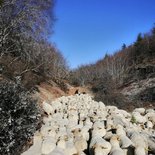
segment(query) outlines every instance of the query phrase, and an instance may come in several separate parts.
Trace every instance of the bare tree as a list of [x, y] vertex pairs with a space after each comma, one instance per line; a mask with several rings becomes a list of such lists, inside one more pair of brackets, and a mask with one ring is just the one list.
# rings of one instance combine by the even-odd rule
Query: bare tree
[[0, 6], [0, 14], [1, 18], [0, 19], [0, 47], [1, 49], [0, 54], [2, 55], [8, 53], [12, 53], [16, 55], [18, 54], [25, 55], [26, 51], [27, 50], [23, 48], [23, 45], [28, 46], [35, 46], [31, 44], [30, 43], [30, 38], [32, 38], [32, 40], [38, 41], [47, 38], [47, 37], [49, 33], [52, 29], [52, 25], [54, 22], [54, 16], [52, 12], [54, 4], [54, 0], [48, 0], [44, 1], [40, 0], [9, 0], [7, 1], [3, 1], [3, 5]]

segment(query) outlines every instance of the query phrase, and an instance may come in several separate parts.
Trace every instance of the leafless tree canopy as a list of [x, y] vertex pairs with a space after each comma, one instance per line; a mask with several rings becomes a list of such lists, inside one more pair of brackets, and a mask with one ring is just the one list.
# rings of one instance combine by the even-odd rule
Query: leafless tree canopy
[[[89, 85], [91, 85], [96, 94], [97, 99], [112, 104], [112, 102], [119, 103], [121, 103], [121, 100], [124, 100], [122, 96], [120, 96], [119, 92], [119, 88], [130, 83], [131, 82], [146, 78], [148, 73], [152, 78], [155, 74], [154, 75], [155, 50], [155, 26], [149, 33], [143, 34], [138, 34], [137, 39], [134, 43], [127, 47], [124, 43], [121, 49], [112, 55], [107, 55], [102, 59], [93, 64], [85, 65], [83, 65], [71, 72], [70, 77], [72, 84], [84, 86]], [[141, 66], [143, 67], [138, 67]], [[109, 100], [112, 99], [114, 100]], [[118, 101], [116, 100], [119, 99]]]
[[[0, 63], [4, 65], [8, 70], [12, 72], [13, 76], [24, 76], [25, 73], [29, 72], [33, 72], [40, 76], [41, 74], [45, 77], [52, 78], [66, 78], [67, 74], [68, 67], [65, 59], [55, 45], [48, 42], [48, 37], [52, 34], [53, 30], [53, 25], [55, 21], [55, 17], [53, 11], [54, 4], [54, 0], [9, 0], [7, 1], [2, 1], [0, 7]], [[20, 67], [18, 67], [20, 63]]]
[[[1, 54], [6, 53], [14, 53], [18, 51], [22, 50], [22, 45], [28, 43], [29, 46], [32, 46], [33, 41], [29, 44], [31, 40], [38, 41], [47, 38], [48, 34], [50, 34], [52, 29], [52, 25], [53, 25], [55, 19], [54, 18], [53, 12], [52, 12], [54, 4], [53, 0], [48, 0], [44, 1], [40, 0], [7, 0], [9, 1], [4, 1], [0, 7], [0, 17], [1, 15], [0, 22], [0, 40]], [[21, 52], [24, 53], [24, 51]]]

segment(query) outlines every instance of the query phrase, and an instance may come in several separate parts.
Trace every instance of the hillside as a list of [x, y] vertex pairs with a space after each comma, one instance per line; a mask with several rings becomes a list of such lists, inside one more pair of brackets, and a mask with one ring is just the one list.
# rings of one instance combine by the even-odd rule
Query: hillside
[[89, 86], [94, 93], [96, 101], [103, 101], [107, 105], [115, 105], [121, 108], [126, 109], [130, 109], [141, 106], [146, 107], [155, 107], [155, 81], [154, 83], [155, 77], [155, 28], [152, 28], [150, 32], [143, 34], [139, 33], [136, 41], [132, 44], [127, 47], [124, 43], [120, 50], [116, 52], [112, 55], [107, 55], [102, 59], [93, 64], [83, 65], [76, 69], [72, 71], [70, 75], [70, 79], [73, 85], [78, 86]]

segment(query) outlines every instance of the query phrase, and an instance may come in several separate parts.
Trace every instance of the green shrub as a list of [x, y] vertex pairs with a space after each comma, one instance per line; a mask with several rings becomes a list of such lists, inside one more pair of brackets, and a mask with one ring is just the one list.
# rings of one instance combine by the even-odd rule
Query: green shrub
[[40, 110], [35, 101], [30, 97], [30, 93], [28, 92], [23, 88], [21, 86], [14, 83], [9, 82], [1, 82], [0, 85], [0, 154], [3, 155], [16, 155], [20, 154], [24, 146], [26, 145], [27, 141], [31, 139], [39, 124], [41, 119]]
[[130, 122], [133, 123], [131, 124], [137, 123], [136, 118], [132, 115]]

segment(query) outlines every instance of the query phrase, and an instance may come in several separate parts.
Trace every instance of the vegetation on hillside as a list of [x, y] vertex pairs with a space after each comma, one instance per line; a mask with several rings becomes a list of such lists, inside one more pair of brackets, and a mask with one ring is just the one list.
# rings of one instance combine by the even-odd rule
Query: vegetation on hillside
[[30, 97], [31, 94], [29, 90], [44, 81], [50, 80], [57, 81], [55, 80], [63, 81], [68, 75], [68, 66], [65, 59], [61, 53], [53, 43], [49, 43], [49, 37], [53, 32], [53, 25], [55, 21], [55, 17], [53, 11], [54, 4], [54, 0], [48, 0], [44, 1], [40, 0], [0, 0], [0, 154], [3, 155], [16, 155], [20, 154], [23, 149], [28, 143], [30, 141], [40, 122], [41, 112], [37, 105], [37, 101]]
[[54, 0], [48, 0], [45, 2], [41, 0], [13, 0], [9, 1], [4, 1], [0, 7], [0, 16], [1, 14], [0, 23], [0, 71], [3, 76], [8, 79], [15, 80], [17, 76], [23, 85], [30, 88], [41, 82], [49, 79], [56, 78], [65, 79], [67, 75], [68, 71], [68, 67], [65, 59], [55, 45], [49, 43], [48, 39], [49, 35], [53, 33], [53, 25], [55, 21], [53, 10], [54, 4]]
[[22, 150], [26, 147], [27, 146], [25, 146], [32, 137], [34, 133], [37, 129], [40, 122], [41, 122], [41, 118], [40, 109], [35, 100], [31, 98], [30, 93], [24, 89], [24, 88], [17, 84], [10, 82], [1, 82], [0, 85], [0, 138], [0, 154], [3, 155], [20, 155]]
[[72, 84], [76, 85], [77, 86], [82, 86], [91, 85], [92, 87], [93, 92], [94, 90], [96, 100], [100, 100], [107, 104], [114, 104], [121, 107], [127, 106], [128, 101], [120, 92], [120, 88], [131, 83], [132, 82], [137, 82], [137, 81], [146, 79], [149, 77], [155, 77], [155, 26], [149, 33], [143, 34], [138, 34], [137, 39], [132, 45], [128, 46], [127, 47], [124, 43], [121, 49], [122, 50], [120, 50], [111, 55], [106, 54], [104, 58], [98, 61], [94, 64], [84, 65], [81, 66], [70, 73], [70, 77]]

